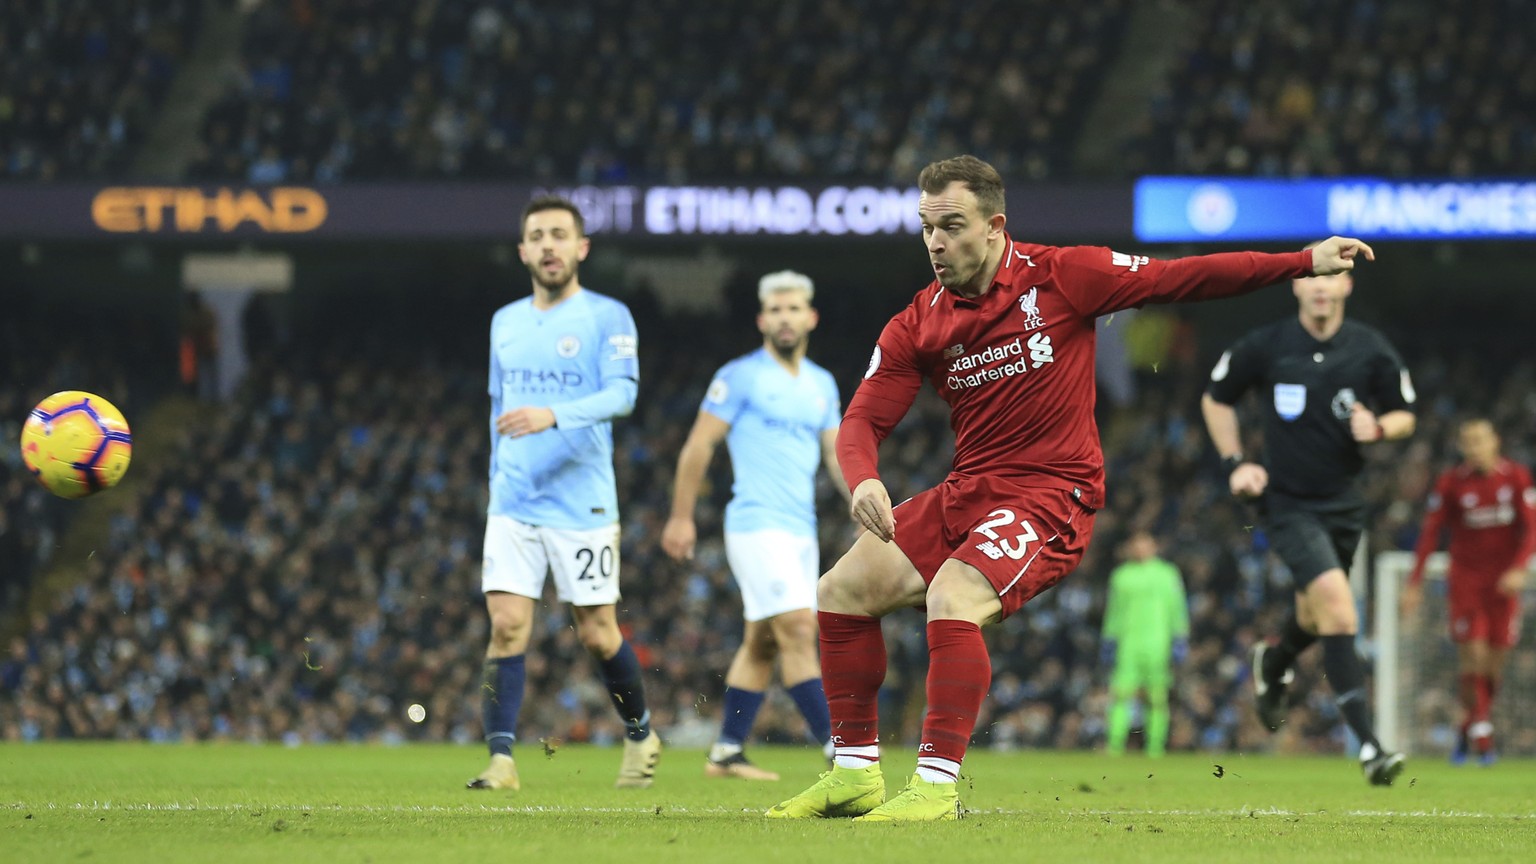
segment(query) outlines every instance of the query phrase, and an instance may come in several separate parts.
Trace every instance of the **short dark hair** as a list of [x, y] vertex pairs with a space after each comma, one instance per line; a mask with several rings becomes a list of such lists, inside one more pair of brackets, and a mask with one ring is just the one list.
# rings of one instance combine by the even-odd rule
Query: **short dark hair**
[[1001, 176], [992, 165], [972, 155], [962, 155], [929, 163], [919, 174], [918, 185], [921, 191], [931, 195], [940, 193], [952, 183], [958, 181], [963, 183], [975, 196], [979, 207], [984, 216], [1006, 213], [1004, 187]]
[[520, 226], [519, 239], [526, 231], [526, 223], [529, 217], [536, 213], [552, 210], [562, 210], [570, 213], [573, 217], [578, 236], [585, 236], [584, 219], [578, 207], [568, 199], [554, 195], [545, 195], [533, 198], [525, 208], [522, 214]]

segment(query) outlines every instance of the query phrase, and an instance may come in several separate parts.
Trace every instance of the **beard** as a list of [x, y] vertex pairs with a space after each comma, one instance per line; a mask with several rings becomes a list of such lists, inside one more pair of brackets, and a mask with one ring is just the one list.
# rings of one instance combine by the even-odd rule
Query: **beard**
[[780, 336], [776, 335], [770, 338], [770, 343], [774, 351], [782, 358], [786, 360], [792, 359], [800, 348], [805, 345], [808, 338], [804, 335], [797, 335], [787, 340]]
[[564, 267], [554, 275], [547, 274], [541, 265], [536, 263], [527, 266], [534, 283], [552, 293], [561, 294], [576, 282], [576, 268], [574, 264]]

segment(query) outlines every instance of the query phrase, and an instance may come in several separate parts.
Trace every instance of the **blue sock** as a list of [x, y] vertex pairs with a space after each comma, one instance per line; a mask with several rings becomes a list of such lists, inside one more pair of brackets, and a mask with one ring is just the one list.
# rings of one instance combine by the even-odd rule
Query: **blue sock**
[[828, 704], [821, 678], [812, 678], [787, 689], [807, 723], [811, 735], [820, 743], [825, 743], [831, 738], [831, 723]]
[[614, 705], [626, 726], [626, 735], [630, 740], [639, 741], [645, 740], [650, 734], [650, 715], [646, 707], [640, 665], [632, 648], [625, 639], [615, 655], [607, 660], [600, 661], [599, 666]]
[[525, 686], [525, 654], [486, 660], [483, 667], [483, 681], [481, 692], [485, 739], [491, 754], [511, 755], [511, 747], [515, 740], [515, 729]]
[[722, 725], [718, 743], [741, 746], [746, 742], [756, 717], [764, 701], [765, 696], [763, 692], [746, 690], [727, 686], [723, 698]]

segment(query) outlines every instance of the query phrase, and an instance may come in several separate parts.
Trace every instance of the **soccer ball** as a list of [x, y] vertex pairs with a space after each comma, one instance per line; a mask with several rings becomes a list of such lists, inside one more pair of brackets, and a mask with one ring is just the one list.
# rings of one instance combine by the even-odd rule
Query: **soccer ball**
[[31, 412], [22, 429], [21, 454], [25, 465], [44, 487], [57, 496], [68, 499], [81, 498], [113, 487], [122, 479], [130, 463], [132, 446], [131, 430], [121, 412], [103, 397], [81, 391], [63, 391], [45, 398]]

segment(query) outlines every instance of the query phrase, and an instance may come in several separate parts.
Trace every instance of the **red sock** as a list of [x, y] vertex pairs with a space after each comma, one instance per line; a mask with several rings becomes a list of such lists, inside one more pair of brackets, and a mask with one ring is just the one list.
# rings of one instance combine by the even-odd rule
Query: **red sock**
[[990, 687], [992, 675], [990, 659], [979, 627], [974, 623], [957, 620], [937, 620], [928, 622], [929, 666], [927, 677], [927, 711], [923, 727], [919, 756], [943, 759], [958, 763], [963, 760], [984, 698]]
[[819, 611], [818, 616], [822, 674], [822, 682], [830, 712], [834, 744], [840, 747], [872, 746], [878, 743], [878, 693], [886, 674], [887, 655], [879, 618]]
[[1477, 708], [1482, 690], [1480, 683], [1483, 677], [1470, 673], [1464, 673], [1459, 676], [1458, 698], [1463, 711], [1463, 717], [1460, 729], [1461, 735], [1466, 735], [1471, 723], [1476, 722]]
[[1474, 715], [1474, 729], [1478, 734], [1473, 743], [1480, 754], [1487, 754], [1492, 748], [1491, 726], [1490, 722], [1492, 697], [1496, 686], [1491, 676], [1477, 676], [1477, 697]]
[[1483, 675], [1476, 678], [1476, 696], [1473, 714], [1474, 723], [1490, 720], [1492, 699], [1495, 686], [1490, 676]]

